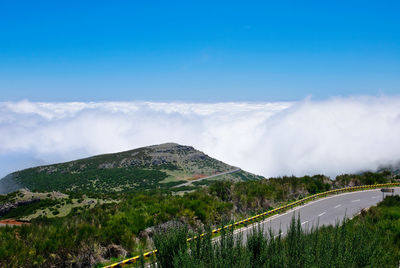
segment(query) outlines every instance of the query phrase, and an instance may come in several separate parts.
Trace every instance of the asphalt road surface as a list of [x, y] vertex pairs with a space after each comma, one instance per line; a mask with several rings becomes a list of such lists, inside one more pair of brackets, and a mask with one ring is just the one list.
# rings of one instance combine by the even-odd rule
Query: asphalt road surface
[[[296, 214], [296, 219], [300, 214], [301, 225], [304, 230], [310, 230], [313, 226], [334, 225], [338, 222], [342, 222], [344, 218], [351, 218], [360, 213], [362, 209], [371, 207], [382, 201], [383, 195], [379, 188], [376, 190], [370, 190], [340, 194], [313, 201], [302, 206], [293, 209], [282, 214], [275, 215], [260, 223], [266, 233], [271, 228], [275, 236], [278, 235], [281, 229], [281, 236], [285, 236], [289, 225], [294, 214]], [[244, 242], [253, 229], [253, 225], [246, 227], [242, 228], [235, 231], [236, 234], [242, 233]], [[394, 186], [395, 191], [394, 194], [399, 195], [400, 193], [400, 189], [395, 187]], [[390, 193], [385, 193], [385, 196], [392, 194]]]
[[[343, 221], [344, 218], [351, 218], [360, 213], [362, 209], [368, 208], [377, 204], [383, 199], [383, 193], [378, 189], [373, 190], [369, 190], [346, 193], [339, 194], [330, 196], [326, 198], [321, 198], [290, 210], [281, 214], [272, 216], [261, 222], [239, 229], [234, 232], [237, 235], [242, 235], [242, 242], [245, 243], [247, 239], [247, 235], [250, 235], [255, 225], [260, 224], [266, 234], [271, 229], [275, 236], [279, 235], [279, 231], [281, 231], [281, 235], [285, 236], [293, 215], [300, 216], [301, 225], [304, 230], [308, 230], [316, 226], [321, 226], [334, 225]], [[392, 188], [396, 190], [393, 194], [400, 195], [400, 188], [396, 187]], [[216, 242], [219, 241], [220, 237], [212, 239]], [[153, 267], [152, 264], [148, 264], [147, 267]], [[392, 193], [385, 193], [385, 196], [390, 195]]]

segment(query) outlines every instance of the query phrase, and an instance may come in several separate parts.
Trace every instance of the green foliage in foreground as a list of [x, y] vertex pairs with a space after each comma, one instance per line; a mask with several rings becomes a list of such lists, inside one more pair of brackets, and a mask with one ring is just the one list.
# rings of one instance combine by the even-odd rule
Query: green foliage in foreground
[[50, 219], [39, 218], [33, 221], [32, 224], [20, 227], [0, 227], [0, 267], [36, 267], [61, 267], [73, 265], [77, 266], [94, 265], [91, 261], [100, 262], [103, 256], [102, 249], [112, 244], [119, 245], [132, 254], [138, 254], [144, 238], [139, 233], [146, 228], [159, 224], [175, 218], [187, 219], [188, 223], [203, 222], [217, 222], [232, 209], [232, 205], [211, 197], [204, 192], [197, 192], [182, 196], [174, 196], [158, 193], [133, 195], [128, 197], [119, 203], [105, 204], [92, 209], [78, 208], [70, 215], [64, 218]]
[[[31, 225], [12, 228], [0, 227], [0, 267], [7, 265], [18, 267], [82, 265], [94, 260], [100, 262], [102, 258], [119, 257], [114, 255], [105, 256], [101, 250], [111, 244], [122, 246], [131, 255], [138, 254], [146, 239], [141, 233], [144, 229], [177, 219], [188, 224], [193, 228], [205, 225], [215, 226], [226, 220], [230, 220], [247, 217], [259, 211], [267, 209], [277, 202], [290, 200], [308, 194], [307, 189], [314, 184], [318, 185], [323, 178], [317, 176], [306, 178], [297, 178], [293, 177], [279, 179], [233, 183], [228, 181], [217, 182], [206, 188], [182, 195], [175, 195], [159, 192], [128, 193], [119, 195], [120, 201], [116, 203], [99, 205], [92, 209], [84, 208], [76, 208], [66, 217], [54, 219], [39, 218], [33, 221]], [[326, 187], [322, 184], [318, 191], [323, 191]]]
[[[158, 225], [173, 220], [187, 223], [192, 230], [204, 225], [216, 226], [224, 221], [240, 219], [279, 205], [288, 201], [297, 199], [316, 192], [321, 192], [332, 187], [332, 182], [324, 176], [318, 175], [311, 177], [307, 176], [299, 178], [293, 177], [287, 177], [256, 181], [240, 182], [218, 181], [206, 188], [181, 195], [173, 195], [169, 193], [156, 191], [144, 191], [140, 193], [122, 193], [118, 195], [118, 202], [110, 204], [99, 205], [93, 208], [84, 207], [76, 208], [66, 217], [50, 219], [40, 218], [33, 221], [31, 225], [19, 227], [0, 227], [0, 267], [44, 267], [87, 266], [118, 256], [103, 252], [108, 245], [117, 245], [126, 250], [129, 257], [149, 248], [146, 244], [146, 236], [142, 231], [149, 227]], [[26, 207], [42, 205], [38, 203]]]
[[301, 227], [300, 220], [293, 217], [286, 237], [276, 236], [271, 232], [266, 232], [259, 228], [254, 228], [251, 234], [247, 237], [247, 242], [243, 243], [241, 237], [233, 235], [233, 231], [223, 232], [218, 242], [213, 243], [209, 234], [203, 239], [187, 244], [184, 233], [185, 229], [181, 228], [176, 228], [164, 234], [158, 234], [155, 240], [163, 242], [158, 250], [157, 260], [161, 268], [180, 267], [184, 268], [205, 267], [325, 267], [397, 267], [400, 259], [400, 247], [399, 243], [400, 231], [400, 196], [388, 197], [377, 207], [372, 208], [369, 213], [364, 213], [359, 217], [353, 220], [344, 220], [343, 224], [329, 227], [315, 228], [308, 232], [304, 232]]

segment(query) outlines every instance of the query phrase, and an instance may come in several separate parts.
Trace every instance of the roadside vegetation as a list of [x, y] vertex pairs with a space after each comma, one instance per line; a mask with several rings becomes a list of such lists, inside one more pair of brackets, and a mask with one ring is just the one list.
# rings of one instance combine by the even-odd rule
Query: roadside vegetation
[[[179, 194], [165, 189], [113, 194], [96, 192], [91, 194], [70, 193], [67, 199], [58, 204], [47, 201], [27, 205], [23, 208], [10, 211], [15, 219], [27, 217], [28, 212], [35, 213], [35, 210], [56, 207], [70, 199], [84, 204], [73, 208], [65, 217], [52, 217], [42, 216], [32, 219], [31, 224], [18, 227], [0, 227], [0, 267], [43, 267], [66, 266], [91, 266], [95, 264], [137, 255], [153, 247], [154, 230], [161, 226], [178, 222], [185, 225], [192, 232], [206, 226], [215, 227], [223, 223], [235, 221], [304, 197], [308, 195], [338, 187], [335, 182], [322, 175], [311, 176], [272, 178], [268, 180], [249, 181], [245, 182], [217, 181], [207, 186]], [[92, 198], [108, 200], [113, 198], [114, 202], [104, 203], [99, 202], [92, 206], [84, 203], [84, 200]], [[388, 182], [399, 178], [381, 173], [373, 183], [383, 181]], [[0, 199], [3, 204], [19, 195], [14, 193]], [[351, 179], [347, 183], [353, 184], [358, 182]], [[182, 260], [190, 257], [182, 255]], [[322, 228], [319, 234], [326, 232]], [[8, 218], [7, 214], [2, 218]]]
[[212, 243], [211, 235], [207, 235], [202, 239], [198, 239], [188, 244], [186, 240], [188, 232], [186, 227], [174, 228], [166, 232], [161, 232], [156, 235], [154, 240], [158, 250], [157, 259], [158, 267], [164, 268], [181, 267], [179, 268], [210, 267], [303, 267], [398, 267], [400, 259], [400, 247], [399, 243], [400, 229], [400, 196], [389, 196], [376, 207], [371, 208], [368, 212], [364, 212], [353, 220], [344, 219], [342, 223], [334, 226], [315, 228], [307, 232], [303, 231], [299, 218], [293, 217], [286, 237], [276, 236], [270, 231], [255, 227], [244, 244], [243, 237], [233, 234], [233, 230], [223, 231], [218, 242]]

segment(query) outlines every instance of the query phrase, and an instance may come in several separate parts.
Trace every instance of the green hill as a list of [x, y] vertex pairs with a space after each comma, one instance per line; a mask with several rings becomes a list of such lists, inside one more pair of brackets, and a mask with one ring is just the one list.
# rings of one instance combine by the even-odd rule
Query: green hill
[[[164, 144], [145, 147], [118, 153], [100, 155], [69, 162], [30, 168], [12, 173], [0, 181], [0, 188], [9, 189], [5, 192], [13, 191], [23, 187], [33, 191], [92, 192], [110, 193], [152, 189], [167, 189], [192, 180], [195, 185], [207, 184], [207, 180], [197, 181], [202, 178], [229, 171], [236, 170], [237, 168], [212, 158], [190, 146], [186, 146], [173, 143]], [[241, 170], [232, 174], [227, 174], [212, 178], [214, 180], [224, 179], [243, 180], [262, 178]]]

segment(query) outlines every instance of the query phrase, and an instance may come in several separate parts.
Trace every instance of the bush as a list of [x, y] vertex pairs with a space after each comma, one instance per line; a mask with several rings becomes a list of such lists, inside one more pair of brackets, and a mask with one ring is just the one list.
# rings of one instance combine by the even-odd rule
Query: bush
[[158, 230], [153, 240], [154, 244], [157, 249], [157, 261], [161, 268], [166, 268], [173, 267], [173, 261], [175, 257], [177, 257], [179, 252], [183, 252], [187, 250], [187, 245], [186, 238], [187, 240], [188, 228], [176, 225], [171, 228], [167, 230], [161, 230], [163, 229]]
[[57, 215], [61, 213], [56, 209], [57, 210], [53, 210], [52, 213], [53, 215]]
[[[170, 261], [164, 267], [181, 267], [185, 268], [204, 267], [336, 267], [397, 267], [400, 259], [399, 251], [395, 241], [388, 239], [385, 229], [381, 229], [372, 222], [356, 219], [352, 221], [344, 220], [342, 226], [316, 228], [307, 233], [302, 230], [299, 218], [293, 217], [286, 237], [282, 239], [281, 236], [275, 237], [271, 231], [267, 236], [261, 228], [253, 228], [244, 245], [241, 236], [233, 236], [233, 230], [223, 231], [218, 241], [213, 243], [210, 236], [192, 241], [189, 248], [175, 242], [177, 235], [173, 236], [165, 236], [162, 245], [163, 262]], [[379, 218], [382, 223], [385, 219]], [[167, 240], [171, 237], [171, 241]]]

